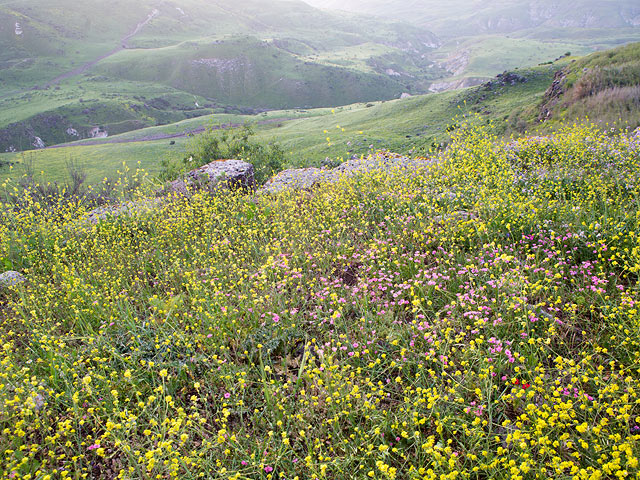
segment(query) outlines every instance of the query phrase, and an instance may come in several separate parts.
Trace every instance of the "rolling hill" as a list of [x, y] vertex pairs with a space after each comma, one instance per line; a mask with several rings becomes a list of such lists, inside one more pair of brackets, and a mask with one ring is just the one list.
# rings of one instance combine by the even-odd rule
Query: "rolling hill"
[[190, 147], [191, 137], [211, 125], [224, 127], [232, 125], [253, 124], [257, 132], [256, 139], [262, 143], [277, 142], [286, 152], [290, 166], [317, 166], [368, 153], [372, 150], [385, 149], [407, 154], [428, 154], [429, 150], [448, 139], [450, 126], [456, 124], [461, 116], [476, 117], [482, 123], [492, 123], [496, 133], [503, 135], [520, 134], [546, 135], [561, 123], [579, 121], [588, 117], [589, 121], [624, 129], [633, 129], [640, 126], [640, 110], [638, 88], [640, 77], [640, 42], [580, 58], [565, 58], [551, 64], [522, 69], [499, 76], [477, 87], [388, 101], [360, 103], [334, 108], [273, 111], [253, 115], [215, 114], [181, 121], [173, 124], [142, 129], [103, 139], [81, 140], [55, 148], [17, 154], [0, 154], [0, 179], [19, 178], [25, 172], [22, 163], [27, 162], [35, 172], [42, 172], [45, 180], [63, 182], [66, 177], [65, 164], [72, 159], [86, 170], [90, 183], [116, 174], [124, 162], [132, 168], [138, 165], [153, 175], [160, 171], [160, 159], [182, 159]]
[[204, 0], [113, 2], [105, 12], [104, 2], [89, 0], [78, 6], [70, 0], [2, 2], [0, 8], [0, 151], [22, 150], [96, 135], [115, 134], [137, 128], [171, 122], [215, 112], [255, 113], [266, 109], [326, 106], [399, 97], [402, 92], [425, 92], [432, 81], [444, 72], [426, 57], [439, 43], [436, 36], [420, 28], [358, 16], [322, 12], [300, 1]]
[[453, 0], [449, 2], [430, 0], [307, 0], [308, 3], [321, 8], [345, 10], [390, 19], [395, 19], [429, 29], [438, 35], [444, 44], [432, 56], [435, 62], [447, 71], [449, 77], [433, 84], [432, 91], [436, 91], [478, 84], [499, 72], [519, 67], [528, 67], [554, 59], [569, 52], [579, 56], [627, 43], [640, 41], [640, 4], [633, 0], [579, 0], [572, 2], [517, 0]]
[[447, 38], [492, 33], [512, 33], [535, 29], [570, 29], [574, 28], [589, 29], [607, 29], [636, 27], [640, 26], [640, 5], [633, 0], [579, 0], [572, 2], [559, 2], [555, 0], [483, 0], [454, 0], [447, 2], [431, 0], [307, 0], [308, 4], [327, 9], [343, 10], [397, 19], [422, 26], [430, 29], [443, 38]]

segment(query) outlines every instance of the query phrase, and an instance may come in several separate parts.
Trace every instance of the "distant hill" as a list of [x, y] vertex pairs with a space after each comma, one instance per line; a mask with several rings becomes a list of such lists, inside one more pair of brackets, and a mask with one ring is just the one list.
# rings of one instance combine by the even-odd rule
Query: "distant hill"
[[491, 33], [512, 33], [524, 30], [544, 28], [550, 29], [563, 28], [606, 29], [636, 27], [640, 26], [640, 4], [635, 0], [577, 0], [573, 1], [541, 0], [452, 0], [445, 2], [434, 0], [305, 0], [310, 4], [322, 8], [337, 9], [369, 14], [402, 20], [429, 28], [443, 38]]
[[436, 35], [418, 27], [364, 17], [323, 12], [297, 0], [248, 0], [112, 1], [88, 0], [80, 3], [69, 0], [24, 0], [0, 3], [0, 151], [29, 149], [42, 142], [47, 145], [89, 136], [94, 131], [114, 133], [220, 111], [252, 112], [277, 108], [326, 106], [399, 97], [404, 92], [427, 92], [430, 84], [445, 72], [427, 56], [439, 44]]
[[[448, 139], [450, 127], [459, 122], [461, 115], [479, 118], [482, 123], [492, 123], [496, 133], [503, 135], [546, 135], [561, 124], [588, 119], [594, 123], [632, 130], [640, 126], [640, 42], [580, 58], [568, 57], [554, 63], [502, 74], [481, 85], [466, 89], [381, 102], [363, 103], [329, 109], [275, 111], [256, 115], [214, 115], [186, 120], [174, 124], [147, 128], [106, 139], [86, 140], [61, 147], [24, 154], [0, 154], [0, 180], [22, 175], [21, 161], [32, 159], [35, 172], [44, 171], [46, 180], [64, 181], [66, 174], [65, 165], [69, 158], [78, 159], [86, 170], [91, 182], [99, 181], [106, 175], [113, 175], [125, 162], [132, 167], [141, 162], [142, 167], [153, 174], [159, 172], [161, 158], [181, 159], [188, 147], [191, 134], [201, 131], [208, 125], [253, 123], [257, 130], [257, 137], [262, 143], [278, 142], [290, 156], [290, 163], [295, 166], [321, 166], [326, 160], [367, 154], [371, 149], [386, 148], [404, 154], [428, 154], [429, 149]], [[17, 164], [13, 171], [8, 167], [12, 162]]]
[[378, 18], [394, 19], [425, 28], [436, 33], [444, 44], [430, 57], [448, 73], [429, 87], [433, 92], [479, 84], [502, 71], [531, 66], [550, 61], [566, 54], [582, 55], [628, 43], [640, 41], [640, 3], [636, 0], [577, 0], [572, 2], [553, 0], [451, 0], [447, 2], [432, 0], [306, 0], [309, 4], [332, 11], [341, 10], [371, 15]]

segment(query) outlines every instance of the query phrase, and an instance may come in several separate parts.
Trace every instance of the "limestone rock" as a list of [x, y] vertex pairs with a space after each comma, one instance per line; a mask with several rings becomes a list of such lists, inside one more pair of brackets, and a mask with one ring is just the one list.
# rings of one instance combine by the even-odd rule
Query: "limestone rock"
[[326, 180], [331, 174], [330, 170], [314, 168], [304, 168], [302, 169], [291, 169], [282, 171], [268, 181], [259, 191], [270, 193], [277, 193], [284, 190], [293, 189], [309, 190], [316, 185]]
[[93, 210], [87, 214], [86, 219], [90, 224], [95, 224], [102, 220], [109, 218], [115, 218], [123, 215], [127, 215], [131, 216], [150, 211], [162, 203], [164, 199], [158, 198], [152, 199], [145, 199], [137, 201], [131, 201], [119, 204], [100, 207]]
[[26, 278], [18, 272], [14, 271], [7, 271], [7, 272], [0, 274], [0, 287], [12, 287], [25, 282]]
[[281, 172], [266, 183], [259, 191], [266, 193], [277, 193], [288, 189], [309, 190], [321, 183], [334, 183], [345, 177], [377, 170], [391, 171], [396, 170], [413, 170], [431, 165], [434, 160], [423, 158], [414, 159], [386, 152], [380, 152], [364, 158], [350, 160], [330, 170], [313, 168], [293, 169]]
[[42, 149], [46, 148], [46, 146], [42, 139], [39, 137], [35, 136], [33, 141], [31, 145], [37, 149]]
[[248, 163], [240, 160], [217, 160], [187, 173], [184, 178], [173, 181], [168, 186], [167, 193], [186, 195], [195, 191], [202, 190], [213, 192], [219, 188], [223, 188], [251, 190], [255, 187], [254, 166]]

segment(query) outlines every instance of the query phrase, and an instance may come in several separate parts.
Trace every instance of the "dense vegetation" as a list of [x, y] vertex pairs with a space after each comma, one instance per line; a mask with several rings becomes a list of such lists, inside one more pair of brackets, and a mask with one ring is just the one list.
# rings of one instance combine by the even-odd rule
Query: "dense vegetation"
[[559, 73], [554, 83], [545, 96], [540, 117], [544, 119], [555, 119], [561, 122], [576, 118], [590, 118], [601, 126], [617, 124], [635, 126], [640, 124], [640, 43], [635, 43], [612, 50], [596, 53], [571, 63]]
[[0, 470], [4, 478], [229, 478], [240, 479], [387, 478], [391, 479], [518, 478], [599, 479], [637, 476], [640, 437], [640, 329], [638, 323], [640, 154], [638, 142], [587, 127], [565, 128], [554, 136], [501, 144], [489, 128], [462, 126], [431, 167], [418, 171], [380, 170], [307, 193], [290, 192], [275, 196], [234, 193], [178, 199], [148, 213], [90, 224], [82, 220], [84, 205], [67, 201], [47, 210], [37, 202], [19, 210], [7, 205], [0, 212], [0, 263], [27, 274], [28, 283], [0, 291]]

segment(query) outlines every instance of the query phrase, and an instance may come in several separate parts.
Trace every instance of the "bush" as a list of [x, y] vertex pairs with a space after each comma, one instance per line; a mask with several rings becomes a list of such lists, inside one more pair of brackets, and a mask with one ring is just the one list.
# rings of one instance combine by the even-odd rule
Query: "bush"
[[195, 137], [187, 148], [187, 152], [183, 159], [178, 161], [163, 160], [162, 165], [161, 180], [166, 181], [174, 180], [184, 173], [219, 159], [240, 159], [252, 164], [255, 170], [255, 179], [258, 184], [262, 184], [273, 175], [283, 169], [285, 158], [284, 150], [276, 143], [263, 144], [252, 141], [251, 137], [256, 133], [250, 124], [242, 127], [222, 129], [214, 126], [209, 127], [206, 131]]
[[106, 178], [100, 183], [96, 185], [88, 185], [86, 181], [87, 175], [83, 166], [75, 160], [71, 159], [66, 162], [66, 167], [68, 180], [64, 183], [50, 182], [41, 182], [36, 179], [32, 158], [23, 160], [22, 167], [24, 171], [23, 176], [15, 181], [7, 181], [0, 190], [0, 202], [4, 202], [16, 210], [24, 210], [37, 205], [37, 209], [43, 208], [48, 209], [72, 204], [77, 205], [83, 205], [86, 209], [90, 209], [125, 199], [130, 199], [140, 194], [146, 174], [140, 170], [132, 171], [125, 167], [118, 178]]

